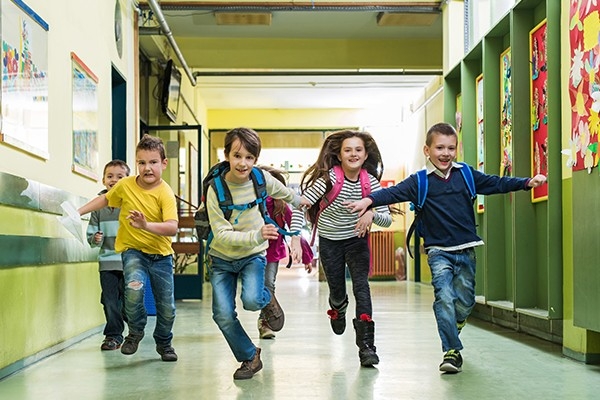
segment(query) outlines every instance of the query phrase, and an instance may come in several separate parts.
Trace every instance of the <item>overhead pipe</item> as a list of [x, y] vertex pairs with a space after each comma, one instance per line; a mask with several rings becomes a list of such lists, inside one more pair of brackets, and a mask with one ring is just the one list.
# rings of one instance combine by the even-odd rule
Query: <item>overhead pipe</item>
[[169, 43], [173, 49], [177, 58], [189, 79], [192, 85], [192, 86], [196, 86], [196, 80], [191, 70], [187, 64], [179, 48], [167, 23], [160, 7], [156, 0], [148, 0], [148, 4], [159, 22], [162, 33], [166, 36]]

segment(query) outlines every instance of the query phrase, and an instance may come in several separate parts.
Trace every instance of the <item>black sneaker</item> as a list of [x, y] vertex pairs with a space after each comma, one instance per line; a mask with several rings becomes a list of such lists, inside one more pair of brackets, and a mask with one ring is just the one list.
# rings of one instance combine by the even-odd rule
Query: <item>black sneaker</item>
[[284, 311], [279, 304], [274, 294], [272, 294], [270, 303], [262, 309], [262, 314], [264, 319], [272, 330], [272, 331], [277, 332], [283, 328], [285, 319]]
[[141, 341], [142, 337], [137, 336], [133, 336], [130, 334], [125, 338], [124, 342], [121, 347], [121, 352], [122, 354], [131, 355], [135, 353], [138, 349], [139, 342]]
[[261, 370], [263, 366], [262, 362], [260, 358], [261, 349], [256, 347], [256, 353], [252, 360], [243, 361], [240, 367], [235, 372], [233, 376], [236, 380], [248, 379], [252, 378], [254, 374]]
[[173, 347], [169, 345], [163, 346], [156, 345], [156, 349], [157, 353], [162, 356], [161, 357], [162, 361], [169, 362], [173, 362], [178, 360], [178, 357]]
[[457, 326], [459, 336], [462, 330], [465, 326], [467, 322], [466, 320], [462, 321], [457, 321], [456, 327]]
[[120, 343], [117, 339], [110, 337], [106, 337], [103, 342], [101, 346], [101, 350], [104, 351], [116, 350], [120, 348], [121, 346], [121, 341]]
[[454, 373], [461, 372], [462, 368], [461, 369], [463, 362], [462, 357], [459, 351], [452, 349], [445, 353], [443, 360], [438, 369], [443, 372]]

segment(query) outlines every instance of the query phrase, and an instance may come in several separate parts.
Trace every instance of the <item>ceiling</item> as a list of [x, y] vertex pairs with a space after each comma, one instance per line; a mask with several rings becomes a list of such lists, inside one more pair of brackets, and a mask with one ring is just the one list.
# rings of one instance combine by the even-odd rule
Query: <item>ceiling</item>
[[[208, 109], [294, 108], [380, 108], [409, 102], [441, 71], [388, 69], [376, 70], [344, 69], [207, 69], [189, 62], [199, 46], [194, 44], [194, 38], [256, 38], [370, 40], [430, 38], [442, 38], [441, 1], [428, 0], [417, 2], [400, 1], [381, 3], [329, 3], [325, 6], [296, 6], [270, 6], [266, 3], [230, 3], [226, 6], [215, 7], [216, 2], [190, 1], [182, 2], [161, 0], [159, 13], [153, 12], [152, 7], [141, 2], [140, 48], [148, 47], [149, 36], [160, 34], [168, 38], [168, 30], [160, 29], [166, 24], [174, 41], [197, 81], [197, 87]], [[217, 25], [216, 12], [248, 14], [258, 13], [271, 19], [269, 25]], [[393, 18], [401, 15], [400, 25], [378, 26], [378, 15], [387, 10]], [[183, 70], [183, 79], [187, 79]]]

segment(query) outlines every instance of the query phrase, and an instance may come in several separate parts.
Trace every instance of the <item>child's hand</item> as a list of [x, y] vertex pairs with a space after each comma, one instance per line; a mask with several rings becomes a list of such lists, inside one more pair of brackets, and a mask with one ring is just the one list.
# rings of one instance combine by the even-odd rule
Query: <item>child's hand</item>
[[532, 187], [533, 188], [538, 187], [547, 182], [547, 177], [541, 174], [539, 174], [534, 177], [528, 182], [528, 187]]
[[302, 209], [308, 208], [312, 205], [311, 204], [305, 197], [301, 196], [301, 202], [299, 208]]
[[261, 234], [263, 239], [266, 240], [275, 240], [278, 238], [279, 234], [277, 227], [271, 224], [265, 224], [261, 229]]
[[293, 263], [298, 263], [301, 261], [303, 252], [302, 253], [302, 248], [300, 238], [299, 236], [292, 236], [291, 240], [290, 249], [290, 255], [291, 253]]
[[146, 229], [147, 226], [147, 222], [143, 213], [139, 211], [135, 210], [131, 210], [126, 218], [130, 221], [130, 225], [135, 228], [142, 229]]
[[312, 271], [312, 264], [310, 263], [304, 265], [305, 270], [309, 275]]
[[103, 238], [103, 232], [101, 231], [99, 231], [94, 234], [94, 238], [93, 239], [95, 244], [100, 244], [102, 242]]
[[366, 209], [372, 204], [372, 200], [371, 199], [367, 197], [355, 202], [344, 202], [343, 205], [345, 205], [348, 210], [352, 213], [357, 212], [359, 212], [359, 217], [363, 215], [364, 214]]
[[363, 214], [362, 214], [357, 223], [355, 228], [355, 232], [358, 237], [362, 237], [366, 236], [369, 232], [373, 219], [373, 212], [369, 210]]

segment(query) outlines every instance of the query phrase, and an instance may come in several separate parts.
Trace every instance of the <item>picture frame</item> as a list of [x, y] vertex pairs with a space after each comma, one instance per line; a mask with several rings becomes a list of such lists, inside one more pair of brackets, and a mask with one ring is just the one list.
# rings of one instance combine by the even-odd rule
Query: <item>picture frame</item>
[[49, 102], [48, 89], [49, 85], [48, 80], [49, 59], [48, 38], [49, 25], [45, 20], [21, 0], [0, 0], [2, 45], [1, 54], [3, 62], [0, 96], [1, 110], [1, 124], [0, 141], [18, 149], [43, 159], [49, 159], [49, 119], [48, 108]]
[[[548, 120], [547, 111], [547, 74], [546, 51], [547, 47], [546, 30], [546, 20], [544, 19], [529, 32], [530, 76], [531, 138], [531, 177], [540, 174], [547, 176], [548, 172], [548, 129], [547, 124]], [[532, 202], [537, 202], [547, 200], [548, 196], [548, 184], [531, 189], [531, 194]]]
[[[485, 173], [485, 146], [484, 123], [484, 107], [483, 84], [484, 81], [482, 73], [475, 79], [476, 95], [476, 108], [477, 128], [476, 132], [477, 148], [477, 170], [480, 172]], [[485, 196], [481, 195], [477, 195], [476, 207], [477, 213], [483, 213], [485, 208]]]
[[511, 48], [509, 47], [501, 53], [500, 58], [500, 112], [501, 116], [500, 123], [501, 128], [500, 133], [501, 142], [500, 147], [501, 152], [500, 157], [500, 176], [512, 176], [513, 165], [512, 144], [512, 96], [511, 73]]
[[97, 96], [98, 78], [91, 70], [75, 53], [71, 52], [72, 68], [72, 111], [73, 121], [72, 132], [73, 140], [72, 171], [93, 180], [99, 180], [98, 124], [98, 101]]

